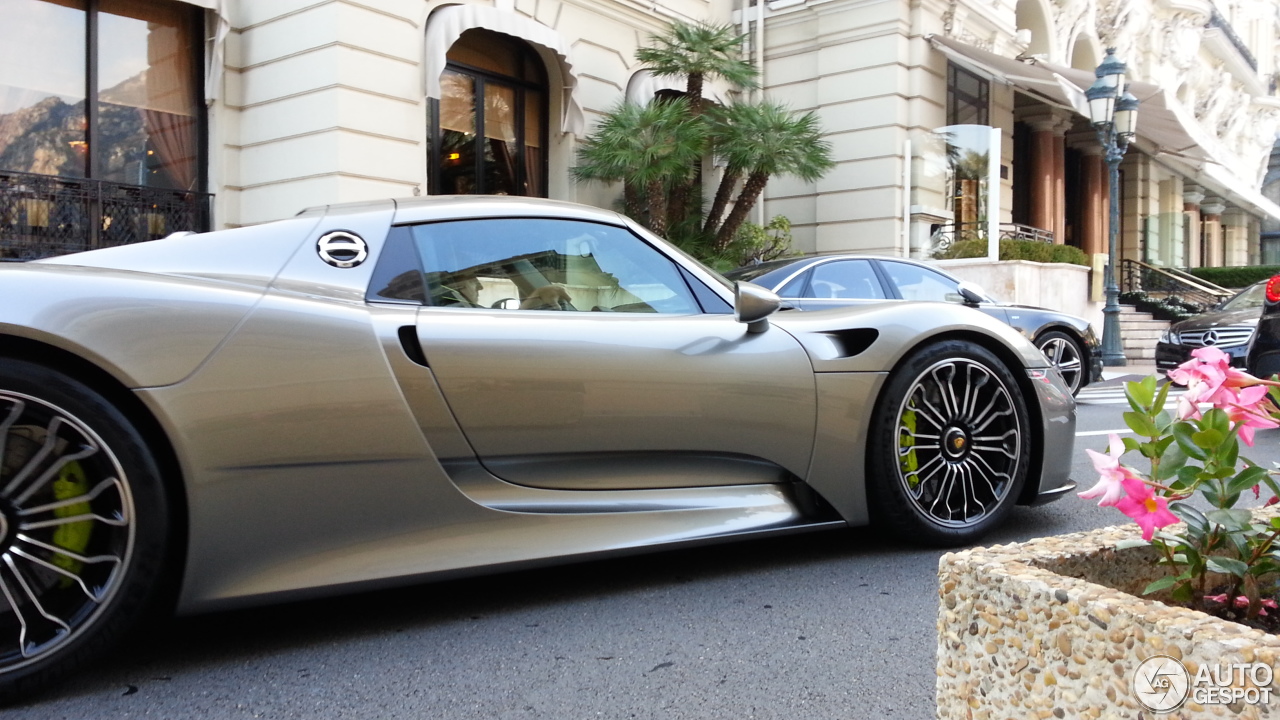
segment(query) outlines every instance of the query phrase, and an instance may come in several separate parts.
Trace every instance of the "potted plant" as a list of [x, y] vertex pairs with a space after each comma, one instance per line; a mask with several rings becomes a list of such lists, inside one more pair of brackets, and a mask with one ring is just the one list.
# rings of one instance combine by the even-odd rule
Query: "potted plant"
[[[1108, 454], [1090, 452], [1101, 479], [1081, 495], [1129, 515], [1134, 525], [949, 554], [940, 559], [937, 695], [938, 718], [1280, 717], [1280, 638], [1276, 597], [1280, 565], [1280, 508], [1242, 509], [1239, 502], [1269, 490], [1272, 505], [1280, 491], [1269, 471], [1240, 456], [1239, 442], [1252, 445], [1255, 429], [1280, 427], [1280, 393], [1275, 382], [1260, 380], [1230, 367], [1224, 353], [1207, 347], [1169, 376], [1187, 388], [1173, 414], [1164, 410], [1170, 386], [1158, 387], [1153, 377], [1126, 386], [1131, 411], [1124, 416], [1135, 437], [1112, 437]], [[1120, 462], [1130, 452], [1142, 457], [1150, 470], [1142, 472]], [[1206, 511], [1187, 501], [1201, 497]]]

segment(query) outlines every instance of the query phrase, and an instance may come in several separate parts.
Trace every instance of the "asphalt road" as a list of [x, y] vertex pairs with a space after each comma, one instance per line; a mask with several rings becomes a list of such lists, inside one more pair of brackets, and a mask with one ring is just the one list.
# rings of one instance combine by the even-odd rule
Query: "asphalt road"
[[[864, 529], [826, 532], [624, 558], [281, 606], [162, 622], [100, 665], [25, 705], [4, 710], [5, 720], [76, 718], [437, 718], [451, 720], [611, 718], [804, 719], [933, 718], [937, 551], [907, 547]], [[1017, 509], [1010, 523], [985, 541], [995, 544], [1125, 522], [1119, 513], [1070, 496], [1046, 507]], [[1085, 390], [1077, 431], [1089, 433], [1122, 428], [1123, 404], [1103, 386]], [[1095, 478], [1083, 448], [1104, 449], [1106, 435], [1085, 435], [1077, 439], [1073, 477], [1086, 488]], [[1280, 431], [1265, 431], [1250, 457], [1263, 462], [1279, 459]]]

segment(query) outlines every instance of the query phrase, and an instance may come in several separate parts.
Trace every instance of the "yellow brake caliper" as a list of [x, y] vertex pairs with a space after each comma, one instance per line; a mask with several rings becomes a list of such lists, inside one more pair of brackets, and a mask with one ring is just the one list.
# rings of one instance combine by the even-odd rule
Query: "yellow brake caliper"
[[[903, 413], [899, 432], [899, 440], [900, 448], [914, 448], [916, 428], [916, 414], [914, 410], [908, 409]], [[910, 487], [914, 488], [921, 481], [916, 473], [919, 467], [915, 449], [911, 449], [907, 452], [899, 454], [901, 470]]]
[[[72, 461], [63, 467], [52, 484], [54, 499], [60, 501], [84, 495], [89, 491], [88, 480], [79, 461]], [[89, 545], [93, 528], [92, 519], [57, 526], [54, 532], [52, 541], [55, 546], [80, 555], [84, 554]], [[90, 514], [92, 510], [88, 501], [57, 508], [53, 512], [56, 518], [64, 518]], [[82, 566], [81, 562], [65, 555], [56, 554], [50, 559], [51, 563], [73, 574], [78, 574]], [[64, 587], [74, 581], [65, 577], [62, 580]]]

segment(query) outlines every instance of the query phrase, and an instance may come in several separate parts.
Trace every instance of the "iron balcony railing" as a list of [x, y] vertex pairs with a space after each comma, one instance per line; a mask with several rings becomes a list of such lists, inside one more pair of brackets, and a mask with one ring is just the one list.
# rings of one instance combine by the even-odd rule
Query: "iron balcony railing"
[[1121, 259], [1121, 290], [1125, 293], [1142, 293], [1152, 298], [1178, 301], [1189, 306], [1196, 306], [1202, 311], [1232, 296], [1234, 292], [1176, 269], [1154, 266], [1130, 259]]
[[0, 260], [28, 260], [157, 239], [178, 231], [204, 231], [209, 229], [211, 194], [135, 186], [108, 182], [6, 171], [0, 171]]
[[[932, 254], [936, 256], [946, 252], [955, 241], [982, 240], [986, 239], [987, 223], [952, 223], [939, 226], [931, 236]], [[1000, 223], [999, 228], [999, 240], [1028, 240], [1049, 243], [1054, 243], [1054, 232], [1031, 226], [1015, 223]]]

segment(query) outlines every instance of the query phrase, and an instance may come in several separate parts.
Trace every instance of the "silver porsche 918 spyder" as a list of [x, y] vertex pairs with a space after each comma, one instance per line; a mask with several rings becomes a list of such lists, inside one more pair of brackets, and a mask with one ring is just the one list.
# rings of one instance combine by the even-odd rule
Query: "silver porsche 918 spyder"
[[387, 201], [312, 209], [289, 220], [0, 267], [0, 698], [14, 698], [85, 664], [158, 604], [185, 613], [689, 543], [872, 523], [912, 540], [945, 545], [970, 543], [1003, 519], [1015, 504], [1045, 503], [1067, 492], [1075, 418], [1072, 396], [1043, 354], [1008, 326], [958, 304], [900, 303], [778, 314], [778, 298], [757, 285], [730, 284], [626, 218], [595, 208], [526, 199], [469, 197]]

